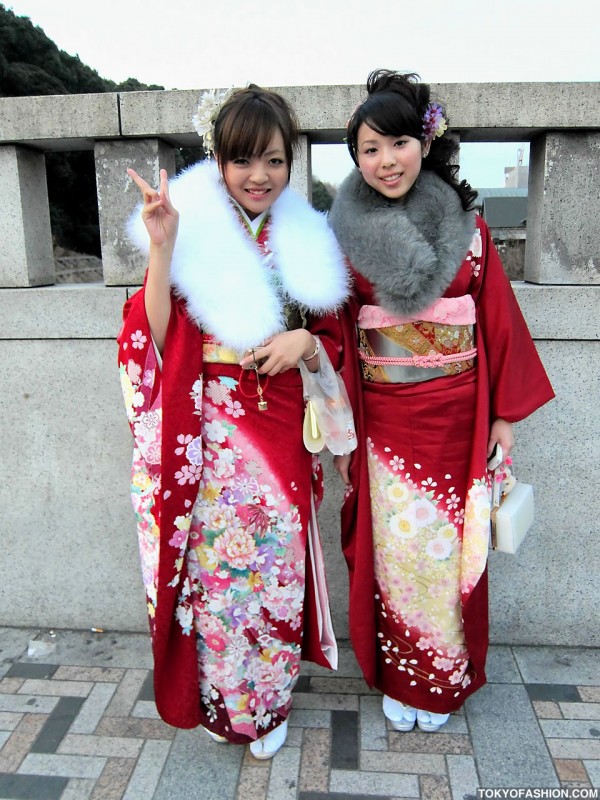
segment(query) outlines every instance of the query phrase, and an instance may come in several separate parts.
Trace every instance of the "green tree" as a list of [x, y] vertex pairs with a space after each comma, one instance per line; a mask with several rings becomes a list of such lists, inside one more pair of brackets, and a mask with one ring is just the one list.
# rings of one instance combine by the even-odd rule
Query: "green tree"
[[[59, 49], [39, 26], [34, 26], [28, 17], [18, 16], [0, 3], [0, 97], [7, 97], [151, 90], [164, 89], [156, 85], [147, 86], [132, 77], [119, 84], [100, 77], [96, 71], [81, 62], [78, 55], [73, 56]], [[94, 160], [90, 151], [64, 153], [46, 152], [46, 163], [52, 232], [55, 243], [66, 248], [89, 254], [100, 255], [100, 244]]]
[[334, 196], [329, 189], [328, 185], [318, 179], [314, 178], [312, 184], [312, 206], [319, 211], [328, 212], [332, 205]]

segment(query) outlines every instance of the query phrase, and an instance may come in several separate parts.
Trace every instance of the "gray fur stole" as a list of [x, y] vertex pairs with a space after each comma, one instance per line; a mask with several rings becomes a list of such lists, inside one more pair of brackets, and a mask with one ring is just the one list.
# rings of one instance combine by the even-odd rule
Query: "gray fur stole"
[[387, 199], [370, 187], [356, 168], [344, 181], [340, 187], [329, 215], [329, 222], [343, 251], [352, 263], [353, 267], [373, 284], [377, 301], [387, 311], [401, 316], [414, 314], [426, 308], [443, 295], [455, 276], [468, 251], [475, 229], [475, 212], [463, 210], [458, 193], [432, 171], [422, 171], [407, 196], [396, 201]]

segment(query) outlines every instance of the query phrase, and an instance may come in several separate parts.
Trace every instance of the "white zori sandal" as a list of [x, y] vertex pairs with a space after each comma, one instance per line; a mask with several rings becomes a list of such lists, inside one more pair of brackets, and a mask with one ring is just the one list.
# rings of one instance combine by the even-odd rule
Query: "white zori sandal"
[[224, 737], [220, 735], [213, 732], [206, 728], [202, 728], [210, 737], [214, 741], [218, 743], [226, 743], [227, 741], [226, 737]]
[[385, 716], [390, 722], [395, 730], [405, 732], [413, 730], [417, 716], [417, 710], [410, 706], [404, 704], [384, 694], [383, 699], [383, 712]]
[[249, 748], [252, 755], [259, 760], [266, 760], [272, 758], [279, 750], [285, 742], [287, 735], [288, 720], [286, 719], [278, 726], [262, 737], [250, 743]]
[[416, 713], [418, 729], [425, 732], [435, 732], [447, 722], [449, 718], [450, 714], [441, 714], [418, 709]]

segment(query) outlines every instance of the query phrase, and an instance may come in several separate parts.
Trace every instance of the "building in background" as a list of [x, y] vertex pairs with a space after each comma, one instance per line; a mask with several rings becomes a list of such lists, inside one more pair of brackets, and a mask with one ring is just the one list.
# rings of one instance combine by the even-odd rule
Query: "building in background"
[[502, 189], [498, 187], [478, 189], [477, 208], [478, 212], [485, 220], [490, 228], [492, 236], [501, 256], [506, 272], [511, 280], [522, 280], [524, 275], [524, 261], [527, 217], [528, 181], [529, 166], [523, 164], [524, 148], [517, 150], [517, 165], [504, 168], [505, 185]]

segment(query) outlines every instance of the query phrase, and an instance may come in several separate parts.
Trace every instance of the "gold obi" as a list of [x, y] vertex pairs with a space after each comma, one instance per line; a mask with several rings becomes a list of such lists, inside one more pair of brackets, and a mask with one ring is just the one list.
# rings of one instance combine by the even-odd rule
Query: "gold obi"
[[[214, 340], [211, 335], [205, 333], [203, 343], [203, 361], [207, 363], [239, 364], [240, 360], [251, 351], [241, 352], [225, 346]], [[286, 327], [286, 330], [293, 330], [306, 327], [307, 323], [306, 312], [306, 308], [295, 303], [286, 303], [283, 307], [283, 314]]]
[[205, 337], [203, 344], [203, 361], [207, 363], [239, 364], [240, 361], [244, 354], [230, 348], [224, 346], [219, 343]]
[[469, 324], [453, 325], [427, 321], [415, 321], [388, 327], [359, 329], [359, 355], [363, 378], [368, 381], [383, 383], [404, 383], [424, 381], [446, 375], [454, 375], [473, 369], [476, 355], [474, 340], [474, 326]]

